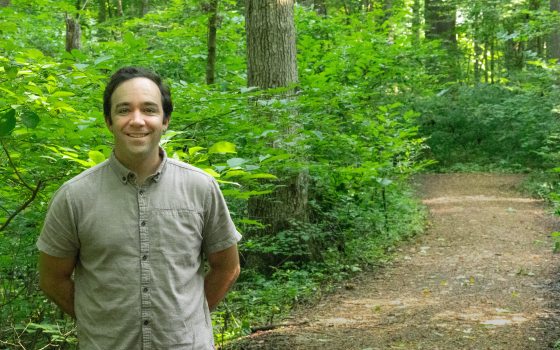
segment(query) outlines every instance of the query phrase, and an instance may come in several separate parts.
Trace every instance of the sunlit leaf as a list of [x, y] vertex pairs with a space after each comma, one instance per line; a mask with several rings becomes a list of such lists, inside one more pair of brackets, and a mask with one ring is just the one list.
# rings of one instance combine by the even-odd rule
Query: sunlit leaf
[[203, 168], [204, 171], [209, 174], [215, 178], [219, 178], [220, 176], [220, 174], [211, 168]]
[[100, 152], [95, 150], [92, 150], [88, 152], [88, 154], [89, 158], [96, 164], [98, 164], [104, 161], [105, 161], [105, 156], [104, 154]]
[[209, 152], [210, 154], [215, 153], [236, 153], [236, 147], [233, 143], [225, 141], [221, 141], [216, 143], [210, 147]]

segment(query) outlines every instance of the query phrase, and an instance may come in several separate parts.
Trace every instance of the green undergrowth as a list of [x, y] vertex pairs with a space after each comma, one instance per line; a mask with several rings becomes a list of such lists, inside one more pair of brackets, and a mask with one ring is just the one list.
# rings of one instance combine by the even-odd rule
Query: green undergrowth
[[[388, 193], [387, 217], [377, 208], [360, 207], [356, 204], [348, 204], [338, 209], [358, 218], [353, 224], [337, 234], [344, 235], [344, 246], [328, 246], [324, 252], [322, 261], [300, 263], [296, 260], [292, 259], [271, 268], [268, 272], [252, 268], [244, 269], [234, 289], [229, 294], [226, 300], [213, 315], [216, 343], [223, 349], [235, 349], [243, 341], [242, 337], [249, 334], [256, 328], [281, 322], [287, 317], [295, 306], [305, 306], [312, 305], [324, 295], [341, 286], [343, 282], [363, 271], [369, 271], [385, 264], [391, 259], [391, 253], [398, 243], [423, 232], [426, 220], [426, 210], [416, 198], [411, 188], [407, 185]], [[305, 237], [309, 230], [320, 230], [322, 224], [301, 226], [300, 237]], [[245, 242], [240, 245], [241, 253], [247, 249]], [[338, 218], [342, 217], [343, 213], [337, 212]]]

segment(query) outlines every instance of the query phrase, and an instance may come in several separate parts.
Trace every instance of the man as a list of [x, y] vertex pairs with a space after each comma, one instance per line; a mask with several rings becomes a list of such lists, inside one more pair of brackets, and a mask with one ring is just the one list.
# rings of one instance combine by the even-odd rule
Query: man
[[[40, 285], [46, 295], [77, 321], [79, 345], [82, 350], [214, 349], [210, 311], [215, 308], [237, 278], [240, 269], [236, 242], [241, 238], [235, 228], [223, 197], [215, 180], [199, 169], [169, 158], [159, 146], [160, 138], [167, 128], [173, 108], [169, 90], [157, 75], [141, 68], [125, 67], [116, 72], [111, 78], [104, 92], [104, 112], [106, 124], [114, 136], [114, 149], [110, 159], [82, 173], [64, 184], [52, 199], [37, 245], [40, 251], [39, 267]], [[206, 274], [202, 257], [206, 257], [209, 268]]]

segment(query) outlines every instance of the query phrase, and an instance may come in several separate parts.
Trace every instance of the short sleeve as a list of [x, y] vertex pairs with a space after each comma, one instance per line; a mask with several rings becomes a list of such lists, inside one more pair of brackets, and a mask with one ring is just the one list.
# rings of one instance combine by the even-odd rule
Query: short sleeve
[[217, 182], [213, 179], [210, 179], [209, 190], [205, 202], [203, 237], [203, 250], [206, 255], [216, 252], [224, 250], [236, 244], [241, 238], [232, 220], [225, 200]]
[[42, 230], [37, 243], [37, 247], [40, 251], [53, 256], [62, 258], [76, 256], [80, 248], [74, 214], [68, 191], [68, 187], [63, 186], [55, 194], [50, 203]]

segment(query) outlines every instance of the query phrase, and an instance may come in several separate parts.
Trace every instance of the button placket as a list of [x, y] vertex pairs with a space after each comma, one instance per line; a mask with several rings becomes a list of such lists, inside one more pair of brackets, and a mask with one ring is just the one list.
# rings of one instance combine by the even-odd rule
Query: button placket
[[142, 349], [151, 349], [151, 332], [150, 319], [151, 313], [150, 282], [150, 272], [151, 268], [150, 263], [150, 250], [148, 216], [148, 200], [145, 188], [139, 188], [137, 193], [139, 213], [138, 217], [139, 223], [140, 253], [140, 275], [141, 309], [142, 331], [142, 340], [143, 344]]

